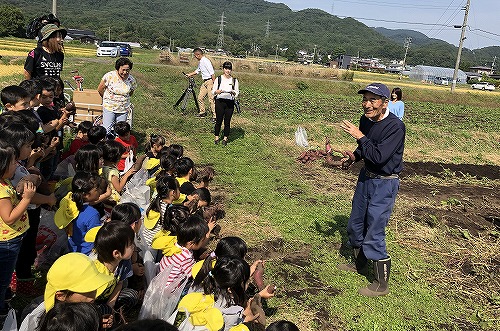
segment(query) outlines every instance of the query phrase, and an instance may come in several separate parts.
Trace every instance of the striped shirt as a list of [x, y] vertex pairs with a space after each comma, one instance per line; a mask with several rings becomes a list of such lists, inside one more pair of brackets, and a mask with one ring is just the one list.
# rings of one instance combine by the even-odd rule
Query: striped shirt
[[182, 250], [182, 252], [171, 256], [165, 256], [161, 259], [160, 264], [160, 272], [172, 264], [172, 269], [169, 275], [166, 286], [170, 284], [174, 281], [184, 277], [185, 276], [191, 276], [191, 270], [195, 262], [192, 251], [186, 248], [181, 246], [176, 243], [176, 246]]
[[162, 201], [160, 201], [160, 217], [158, 221], [155, 226], [151, 229], [147, 229], [146, 227], [142, 227], [142, 234], [145, 241], [148, 246], [151, 247], [151, 244], [154, 237], [163, 227], [163, 219], [167, 208], [169, 204], [166, 203]]

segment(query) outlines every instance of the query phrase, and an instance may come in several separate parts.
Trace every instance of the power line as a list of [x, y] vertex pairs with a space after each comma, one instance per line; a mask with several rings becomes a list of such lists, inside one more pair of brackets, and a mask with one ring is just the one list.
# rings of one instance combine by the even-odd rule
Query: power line
[[390, 2], [378, 2], [374, 3], [373, 1], [363, 1], [359, 0], [355, 1], [345, 0], [335, 0], [338, 2], [345, 2], [351, 4], [375, 5], [378, 6], [382, 5], [387, 6], [399, 8], [404, 8], [423, 9], [436, 10], [448, 8], [450, 7], [443, 6], [428, 5], [410, 4], [405, 4]]
[[[436, 23], [440, 22], [444, 15], [448, 10], [450, 6], [454, 3], [455, 0], [452, 0], [449, 4], [447, 8], [445, 10], [441, 15], [439, 18], [436, 22]], [[430, 32], [432, 29], [428, 32], [430, 33]]]

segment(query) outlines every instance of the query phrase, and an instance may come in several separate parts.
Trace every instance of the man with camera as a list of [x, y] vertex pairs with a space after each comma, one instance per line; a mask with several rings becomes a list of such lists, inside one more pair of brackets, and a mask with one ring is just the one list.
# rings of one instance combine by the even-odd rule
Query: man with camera
[[200, 88], [198, 96], [198, 100], [200, 111], [196, 116], [201, 117], [206, 117], [206, 111], [204, 101], [205, 96], [208, 96], [209, 101], [212, 114], [212, 122], [215, 122], [216, 115], [215, 108], [215, 102], [214, 97], [212, 93], [213, 84], [215, 79], [215, 72], [211, 62], [208, 58], [205, 57], [203, 51], [199, 48], [195, 48], [193, 52], [195, 57], [199, 62], [199, 64], [196, 70], [190, 73], [186, 74], [187, 77], [191, 77], [201, 73], [202, 78], [204, 81]]

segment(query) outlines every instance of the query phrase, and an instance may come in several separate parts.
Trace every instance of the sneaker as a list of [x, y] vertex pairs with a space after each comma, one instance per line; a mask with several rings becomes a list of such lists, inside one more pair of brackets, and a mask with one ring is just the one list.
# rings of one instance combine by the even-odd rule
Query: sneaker
[[201, 118], [206, 117], [206, 113], [199, 113], [194, 116], [196, 117], [200, 117]]
[[223, 139], [225, 140], [222, 140], [222, 144], [223, 146], [227, 146], [227, 140]]
[[212, 123], [215, 123], [216, 122], [216, 118], [212, 118]]

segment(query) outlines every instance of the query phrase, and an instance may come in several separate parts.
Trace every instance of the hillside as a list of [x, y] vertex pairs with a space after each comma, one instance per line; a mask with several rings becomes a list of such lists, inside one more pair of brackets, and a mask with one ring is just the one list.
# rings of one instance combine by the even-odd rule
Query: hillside
[[[133, 1], [127, 0], [65, 0], [58, 2], [58, 15], [65, 27], [95, 30], [99, 38], [106, 39], [110, 30], [112, 40], [124, 40], [159, 45], [168, 45], [171, 38], [176, 46], [188, 47], [199, 46], [215, 48], [222, 12], [225, 16], [224, 39], [224, 48], [234, 54], [244, 54], [257, 44], [260, 50], [260, 55], [274, 54], [278, 44], [280, 48], [288, 48], [287, 52], [280, 54], [291, 59], [299, 49], [312, 51], [316, 48], [317, 53], [334, 55], [347, 54], [392, 59], [403, 58], [402, 41], [406, 30], [397, 30], [393, 34], [387, 31], [375, 30], [351, 18], [340, 19], [321, 10], [309, 9], [295, 12], [283, 4], [270, 3], [263, 0], [191, 0], [188, 6], [185, 1], [177, 0], [166, 1], [156, 0]], [[456, 47], [439, 40], [429, 39], [424, 35], [416, 37], [417, 32], [413, 31], [415, 38], [415, 43], [408, 55], [408, 63], [449, 66], [453, 66], [456, 56]], [[22, 9], [27, 20], [51, 11], [50, 2], [43, 11], [37, 3], [29, 0], [2, 0]], [[476, 64], [477, 57], [485, 61], [477, 52], [474, 59], [472, 52], [465, 50], [463, 57], [465, 65]], [[269, 37], [265, 37], [266, 24], [269, 20], [270, 24]], [[487, 58], [492, 58], [489, 52]]]

